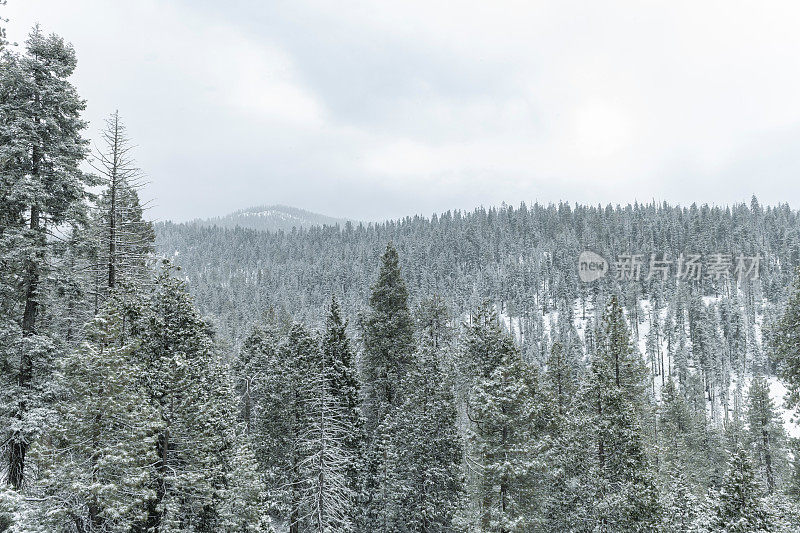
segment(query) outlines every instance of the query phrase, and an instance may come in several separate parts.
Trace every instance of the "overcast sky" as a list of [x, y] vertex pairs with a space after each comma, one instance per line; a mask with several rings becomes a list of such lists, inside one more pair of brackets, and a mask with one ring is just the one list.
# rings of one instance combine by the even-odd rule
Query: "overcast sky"
[[765, 203], [800, 204], [800, 21], [800, 5], [795, 2], [677, 1], [581, 2], [484, 1], [208, 1], [8, 0], [9, 37], [21, 43], [34, 22], [74, 43], [80, 64], [73, 80], [88, 103], [89, 136], [95, 136], [103, 117], [118, 107], [137, 146], [136, 158], [151, 182], [144, 196], [156, 198], [151, 217], [178, 220], [222, 214], [252, 205], [282, 203], [336, 216], [370, 220], [524, 201], [600, 203], [659, 200], [721, 204], [748, 200], [754, 192]]

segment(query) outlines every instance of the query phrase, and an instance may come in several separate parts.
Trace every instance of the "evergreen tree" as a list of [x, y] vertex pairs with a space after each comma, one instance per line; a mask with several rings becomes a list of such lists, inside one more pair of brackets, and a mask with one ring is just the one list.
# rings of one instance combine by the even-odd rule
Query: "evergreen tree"
[[311, 361], [312, 366], [305, 382], [307, 393], [308, 427], [300, 434], [298, 447], [302, 457], [300, 472], [301, 483], [307, 493], [302, 496], [303, 515], [307, 517], [308, 529], [320, 533], [352, 530], [353, 491], [348, 473], [357, 458], [348, 446], [348, 432], [352, 430], [348, 425], [348, 415], [352, 415], [340, 402], [331, 385], [331, 374], [328, 369], [324, 355], [317, 352], [317, 359]]
[[544, 489], [541, 483], [544, 466], [542, 462], [541, 437], [546, 421], [537, 370], [522, 361], [521, 355], [509, 337], [502, 331], [493, 310], [485, 309], [477, 313], [479, 321], [469, 327], [467, 344], [468, 358], [478, 362], [481, 370], [470, 393], [468, 415], [471, 422], [469, 437], [469, 455], [477, 472], [476, 486], [472, 488], [476, 498], [466, 516], [470, 530], [507, 532], [528, 530], [537, 526], [540, 498], [535, 497]]
[[756, 533], [774, 531], [762, 497], [762, 488], [757, 482], [746, 452], [742, 447], [733, 452], [719, 492], [713, 499], [713, 512], [712, 525], [713, 531], [723, 531], [727, 533]]
[[581, 392], [587, 435], [591, 440], [594, 456], [592, 469], [586, 482], [596, 490], [594, 497], [596, 527], [601, 531], [651, 531], [659, 521], [659, 512], [655, 482], [646, 453], [645, 444], [640, 418], [644, 403], [643, 390], [644, 364], [632, 346], [622, 311], [616, 297], [612, 297], [605, 311], [596, 353], [592, 357], [589, 370]]
[[447, 322], [446, 310], [439, 299], [428, 299], [420, 304], [417, 312], [418, 334], [418, 347], [409, 365], [403, 393], [404, 402], [393, 411], [389, 421], [391, 438], [387, 454], [392, 497], [390, 531], [428, 533], [451, 531], [452, 521], [461, 497], [461, 474], [462, 446], [457, 427], [457, 415], [451, 382], [443, 371], [443, 360], [447, 353], [451, 335]]
[[783, 427], [773, 406], [769, 393], [769, 385], [763, 376], [757, 375], [752, 378], [749, 393], [749, 408], [747, 413], [749, 434], [749, 441], [754, 454], [755, 464], [769, 495], [775, 491], [777, 478], [783, 470], [782, 459], [785, 455], [781, 448], [785, 439]]
[[[322, 341], [322, 354], [331, 400], [342, 412], [341, 422], [345, 430], [342, 443], [343, 451], [350, 459], [345, 468], [348, 487], [353, 497], [358, 497], [361, 489], [360, 483], [364, 462], [364, 448], [365, 444], [364, 425], [359, 395], [360, 387], [355, 361], [355, 356], [347, 334], [347, 322], [342, 318], [341, 309], [337, 299], [332, 297]], [[350, 522], [355, 524], [358, 519], [356, 507], [352, 505], [348, 512]]]
[[49, 440], [32, 447], [32, 455], [38, 458], [41, 471], [38, 486], [42, 496], [41, 515], [52, 530], [60, 530], [64, 524], [74, 524], [78, 531], [125, 531], [143, 519], [145, 504], [153, 495], [148, 483], [149, 468], [155, 461], [155, 435], [160, 426], [141, 386], [141, 372], [133, 362], [132, 356], [139, 342], [122, 335], [122, 317], [118, 309], [112, 305], [94, 318], [87, 329], [88, 338], [79, 348], [68, 355], [62, 363], [60, 389], [64, 392], [55, 406], [56, 423], [49, 433]]
[[73, 48], [56, 35], [46, 36], [36, 26], [26, 42], [24, 55], [4, 53], [0, 70], [0, 197], [0, 254], [4, 259], [2, 282], [7, 323], [2, 324], [4, 341], [3, 356], [18, 362], [7, 361], [10, 372], [3, 387], [8, 392], [7, 411], [4, 415], [6, 431], [7, 482], [17, 490], [23, 486], [27, 450], [42, 428], [29, 414], [41, 397], [37, 391], [42, 385], [41, 380], [52, 371], [51, 357], [55, 348], [54, 340], [41, 320], [48, 300], [51, 279], [64, 279], [54, 255], [58, 240], [50, 237], [56, 230], [69, 233], [70, 229], [84, 223], [86, 188], [92, 180], [78, 168], [86, 155], [86, 144], [80, 134], [86, 126], [80, 115], [85, 106], [68, 80], [77, 65]]
[[692, 491], [690, 485], [681, 471], [673, 470], [670, 474], [669, 482], [666, 486], [666, 492], [663, 505], [663, 525], [666, 531], [684, 532], [692, 530], [699, 515], [700, 503]]
[[362, 375], [365, 423], [367, 438], [365, 453], [363, 520], [362, 528], [368, 531], [386, 528], [390, 518], [388, 486], [389, 480], [387, 449], [390, 439], [389, 428], [391, 411], [401, 403], [400, 395], [408, 364], [413, 353], [413, 321], [408, 304], [408, 293], [400, 270], [398, 253], [390, 242], [381, 259], [381, 265], [378, 279], [374, 286], [369, 301], [370, 311], [361, 324], [363, 346]]
[[771, 340], [774, 348], [774, 358], [779, 372], [789, 390], [787, 396], [788, 406], [795, 408], [800, 406], [800, 269], [798, 271], [797, 277], [792, 287], [790, 297], [782, 316], [772, 330]]
[[154, 233], [152, 223], [143, 219], [143, 208], [139, 201], [138, 190], [141, 186], [141, 175], [131, 156], [132, 147], [118, 112], [114, 112], [106, 121], [105, 127], [99, 136], [104, 148], [95, 150], [92, 166], [99, 174], [103, 189], [93, 210], [89, 236], [93, 278], [90, 293], [94, 296], [95, 308], [107, 297], [108, 292], [119, 285], [143, 284], [148, 274], [147, 259], [153, 252]]
[[369, 301], [370, 311], [362, 326], [362, 335], [364, 347], [363, 364], [365, 395], [365, 411], [368, 431], [373, 432], [390, 406], [397, 405], [398, 395], [407, 365], [413, 352], [413, 322], [408, 303], [408, 291], [400, 270], [398, 253], [390, 242], [381, 259], [381, 265], [378, 279], [373, 288]]
[[153, 495], [147, 506], [147, 517], [135, 530], [177, 531], [181, 530], [216, 531], [227, 519], [222, 511], [228, 506], [226, 489], [236, 451], [235, 405], [234, 386], [217, 350], [209, 327], [201, 318], [192, 304], [184, 283], [172, 276], [171, 268], [165, 266], [156, 278], [154, 285], [142, 304], [132, 303], [129, 307], [133, 324], [132, 333], [140, 342], [135, 361], [142, 369], [142, 381], [159, 425], [155, 446], [157, 459], [150, 472], [150, 485]]

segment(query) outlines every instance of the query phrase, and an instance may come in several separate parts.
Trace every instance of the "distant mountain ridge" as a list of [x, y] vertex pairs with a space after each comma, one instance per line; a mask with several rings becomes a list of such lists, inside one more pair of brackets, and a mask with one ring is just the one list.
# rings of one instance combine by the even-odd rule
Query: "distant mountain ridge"
[[199, 220], [195, 221], [204, 226], [214, 226], [230, 228], [238, 227], [263, 231], [270, 231], [275, 232], [279, 231], [290, 232], [293, 228], [302, 229], [314, 226], [329, 226], [344, 225], [348, 220], [328, 216], [293, 207], [281, 205], [273, 205], [269, 206], [257, 206], [236, 211], [224, 216]]

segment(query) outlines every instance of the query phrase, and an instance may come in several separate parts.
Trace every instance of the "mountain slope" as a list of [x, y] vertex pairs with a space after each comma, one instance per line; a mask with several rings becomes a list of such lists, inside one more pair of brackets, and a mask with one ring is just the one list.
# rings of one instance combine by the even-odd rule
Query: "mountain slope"
[[289, 232], [294, 228], [301, 229], [316, 226], [330, 226], [343, 225], [347, 220], [327, 216], [292, 207], [280, 205], [258, 206], [237, 211], [225, 216], [195, 221], [201, 226], [216, 226], [224, 228], [233, 228], [238, 227], [263, 231], [282, 231]]

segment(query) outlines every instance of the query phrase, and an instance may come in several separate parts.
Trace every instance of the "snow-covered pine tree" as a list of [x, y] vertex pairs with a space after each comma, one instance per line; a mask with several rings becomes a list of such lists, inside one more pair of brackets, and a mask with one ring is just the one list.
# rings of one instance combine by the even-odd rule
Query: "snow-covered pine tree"
[[132, 321], [131, 333], [141, 342], [134, 361], [143, 369], [141, 379], [159, 425], [155, 446], [157, 459], [150, 472], [149, 484], [153, 494], [147, 505], [147, 517], [134, 531], [216, 531], [227, 519], [223, 512], [228, 505], [226, 488], [235, 454], [235, 399], [233, 383], [216, 347], [211, 332], [194, 307], [183, 282], [173, 276], [171, 266], [165, 265], [141, 304], [127, 303]]
[[4, 344], [1, 350], [11, 372], [3, 373], [9, 380], [1, 387], [5, 392], [2, 404], [10, 409], [3, 413], [5, 432], [3, 439], [8, 483], [18, 489], [24, 485], [27, 450], [41, 429], [29, 414], [41, 397], [37, 390], [43, 377], [51, 373], [56, 341], [50, 336], [42, 318], [48, 302], [51, 281], [56, 282], [66, 274], [57, 270], [59, 263], [53, 253], [57, 240], [52, 237], [84, 222], [86, 187], [92, 179], [78, 168], [86, 155], [86, 143], [80, 135], [86, 124], [80, 117], [85, 105], [68, 80], [77, 65], [73, 47], [56, 35], [45, 36], [37, 25], [29, 35], [24, 54], [3, 53], [0, 72], [0, 254], [3, 258], [2, 279], [4, 302], [4, 323], [0, 327]]
[[683, 480], [697, 496], [702, 495], [724, 466], [725, 461], [723, 436], [718, 428], [709, 424], [704, 413], [697, 413], [678, 388], [672, 379], [668, 378], [662, 392], [661, 402], [657, 411], [657, 421], [656, 458], [661, 481], [666, 486], [673, 482], [677, 474], [681, 475]]
[[543, 376], [543, 387], [548, 420], [545, 436], [545, 460], [547, 471], [542, 518], [550, 529], [556, 531], [586, 531], [589, 525], [580, 510], [584, 502], [590, 497], [590, 491], [580, 482], [588, 463], [587, 451], [582, 439], [584, 428], [580, 427], [576, 404], [579, 380], [578, 373], [583, 364], [577, 354], [573, 354], [571, 361], [567, 350], [558, 339], [552, 345]]
[[513, 341], [502, 329], [492, 308], [486, 307], [476, 313], [477, 320], [468, 328], [466, 348], [469, 352], [465, 359], [474, 361], [479, 373], [470, 392], [468, 414], [471, 424], [468, 437], [468, 454], [470, 465], [476, 474], [472, 505], [460, 519], [470, 530], [507, 532], [526, 531], [536, 527], [542, 500], [544, 466], [542, 452], [542, 436], [546, 423], [537, 369], [524, 363]]
[[577, 363], [570, 358], [570, 354], [561, 342], [557, 341], [552, 344], [544, 373], [545, 381], [550, 397], [554, 404], [553, 409], [559, 418], [565, 416], [570, 409], [578, 386]]
[[77, 531], [127, 531], [144, 518], [145, 504], [153, 495], [149, 482], [150, 466], [156, 462], [155, 437], [160, 425], [141, 385], [142, 372], [133, 362], [132, 355], [138, 346], [137, 340], [123, 337], [121, 311], [112, 303], [98, 314], [86, 328], [87, 339], [78, 348], [67, 355], [61, 364], [58, 401], [54, 406], [55, 423], [48, 433], [48, 440], [36, 443], [31, 450], [31, 456], [37, 458], [40, 474], [37, 482], [35, 504], [39, 509], [38, 523], [56, 531], [73, 525]]
[[796, 408], [800, 405], [800, 268], [792, 287], [789, 299], [782, 316], [771, 330], [770, 340], [774, 350], [774, 358], [778, 371], [788, 388], [787, 398], [789, 407]]
[[351, 519], [353, 512], [354, 494], [348, 474], [350, 469], [356, 463], [357, 457], [347, 445], [348, 432], [356, 429], [349, 426], [353, 413], [344, 407], [339, 394], [334, 394], [333, 375], [341, 378], [341, 374], [329, 368], [327, 354], [318, 348], [308, 362], [307, 374], [299, 384], [307, 415], [307, 426], [300, 431], [297, 447], [302, 457], [299, 467], [299, 484], [303, 491], [301, 498], [303, 530], [319, 533], [343, 532], [351, 531], [353, 526]]
[[259, 466], [244, 430], [240, 429], [236, 443], [232, 463], [225, 489], [224, 504], [221, 509], [220, 530], [232, 533], [274, 533], [275, 529], [273, 521], [269, 514], [270, 508], [270, 503], [262, 481]]
[[361, 324], [363, 351], [361, 365], [364, 403], [363, 409], [367, 439], [365, 450], [364, 484], [362, 528], [368, 532], [385, 528], [389, 520], [388, 468], [386, 447], [390, 441], [388, 417], [393, 409], [401, 402], [400, 393], [408, 364], [412, 356], [414, 327], [408, 301], [408, 291], [400, 270], [398, 253], [390, 242], [382, 256], [378, 280], [373, 286], [369, 301], [370, 309]]
[[692, 531], [700, 513], [701, 505], [691, 488], [690, 483], [679, 469], [670, 470], [668, 481], [665, 486], [665, 491], [663, 501], [663, 529], [668, 532], [687, 532]]
[[408, 362], [413, 352], [413, 342], [414, 326], [408, 302], [408, 291], [400, 270], [398, 253], [391, 242], [382, 257], [378, 280], [373, 287], [369, 301], [370, 309], [362, 324], [362, 340], [364, 345], [363, 360], [365, 410], [368, 431], [373, 431], [386, 411], [388, 406], [395, 405]]
[[586, 436], [593, 449], [593, 465], [585, 482], [597, 490], [593, 497], [593, 511], [595, 526], [599, 531], [652, 531], [660, 520], [656, 484], [647, 454], [640, 418], [645, 405], [643, 382], [646, 371], [643, 360], [632, 346], [623, 313], [616, 296], [612, 296], [604, 313], [596, 351], [592, 356], [589, 370], [586, 374], [581, 393], [582, 413]]
[[779, 419], [772, 402], [768, 382], [762, 375], [756, 375], [752, 379], [748, 395], [749, 399], [749, 404], [747, 412], [748, 430], [748, 441], [753, 454], [754, 465], [768, 494], [772, 494], [781, 480], [786, 469], [785, 461], [786, 453], [784, 449], [785, 441], [785, 435], [783, 425]]
[[268, 497], [274, 503], [278, 519], [287, 525], [291, 533], [298, 533], [307, 525], [311, 512], [311, 479], [303, 469], [309, 451], [304, 445], [304, 440], [311, 427], [312, 402], [315, 398], [314, 383], [310, 382], [315, 362], [319, 360], [319, 344], [303, 324], [295, 323], [289, 329], [276, 354], [276, 358], [265, 381], [266, 398], [262, 408], [262, 427], [266, 432], [258, 437], [267, 441], [265, 451], [270, 454], [267, 472]]
[[[328, 384], [333, 401], [342, 409], [342, 423], [346, 429], [343, 439], [342, 445], [349, 458], [349, 464], [345, 465], [348, 485], [353, 497], [359, 497], [361, 475], [364, 465], [364, 449], [365, 443], [364, 424], [359, 395], [361, 387], [356, 366], [355, 355], [347, 333], [347, 321], [343, 319], [340, 305], [336, 298], [332, 296], [321, 345]], [[350, 523], [356, 523], [358, 513], [355, 500], [348, 512]]]
[[461, 496], [461, 477], [462, 443], [457, 427], [457, 415], [451, 380], [443, 371], [444, 358], [448, 355], [452, 334], [447, 323], [448, 318], [446, 309], [440, 300], [433, 298], [422, 301], [417, 309], [417, 349], [409, 365], [402, 392], [403, 402], [395, 408], [389, 418], [390, 442], [387, 452], [391, 497], [391, 518], [389, 531], [440, 533], [451, 531], [453, 519]]
[[719, 492], [712, 496], [713, 508], [711, 521], [712, 531], [723, 531], [727, 533], [766, 533], [774, 530], [762, 496], [763, 488], [757, 481], [746, 450], [740, 447], [732, 453]]

